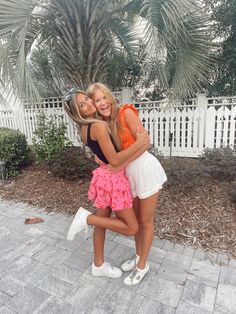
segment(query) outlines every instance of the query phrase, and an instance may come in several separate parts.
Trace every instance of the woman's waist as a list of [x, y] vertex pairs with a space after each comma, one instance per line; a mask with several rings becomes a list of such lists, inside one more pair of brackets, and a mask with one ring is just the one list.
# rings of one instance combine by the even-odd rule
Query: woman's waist
[[119, 174], [124, 174], [125, 170], [124, 168], [114, 171], [109, 164], [103, 164], [105, 165], [101, 165], [93, 171], [100, 173], [104, 173], [108, 174], [108, 173], [112, 175]]
[[146, 162], [150, 159], [155, 157], [147, 151], [144, 152], [144, 153], [134, 160], [129, 163], [126, 168], [126, 170], [130, 170]]

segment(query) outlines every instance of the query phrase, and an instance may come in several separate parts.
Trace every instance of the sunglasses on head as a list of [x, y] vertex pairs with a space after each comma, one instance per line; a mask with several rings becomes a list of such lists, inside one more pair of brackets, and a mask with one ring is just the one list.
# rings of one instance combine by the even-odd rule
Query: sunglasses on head
[[72, 97], [73, 94], [77, 93], [82, 92], [79, 88], [74, 87], [70, 89], [68, 93], [63, 97], [65, 98], [63, 98], [66, 103], [67, 101], [67, 103], [71, 101]]

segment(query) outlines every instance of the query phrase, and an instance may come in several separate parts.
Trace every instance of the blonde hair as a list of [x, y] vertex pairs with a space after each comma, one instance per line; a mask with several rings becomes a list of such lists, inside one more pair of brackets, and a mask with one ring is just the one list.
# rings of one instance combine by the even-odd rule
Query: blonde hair
[[118, 148], [121, 149], [121, 143], [118, 134], [119, 123], [118, 122], [118, 117], [119, 107], [117, 102], [110, 89], [105, 85], [99, 82], [98, 82], [91, 84], [88, 88], [86, 92], [89, 98], [90, 97], [94, 102], [94, 97], [95, 93], [97, 90], [101, 90], [105, 95], [107, 99], [111, 101], [111, 112], [110, 123], [110, 127], [112, 134], [113, 137]]
[[87, 94], [86, 93], [82, 91], [78, 91], [78, 92], [72, 94], [72, 96], [71, 100], [67, 101], [64, 102], [64, 108], [66, 112], [69, 116], [76, 124], [77, 129], [80, 134], [80, 129], [82, 125], [87, 125], [91, 124], [95, 122], [99, 122], [101, 123], [102, 121], [98, 119], [96, 113], [94, 119], [87, 119], [82, 116], [80, 112], [79, 107], [76, 100], [76, 96], [79, 94], [83, 94], [87, 96]]

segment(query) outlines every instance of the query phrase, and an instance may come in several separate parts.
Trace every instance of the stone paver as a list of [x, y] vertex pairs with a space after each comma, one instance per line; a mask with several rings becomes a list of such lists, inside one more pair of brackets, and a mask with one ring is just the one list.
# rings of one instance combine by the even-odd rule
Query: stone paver
[[[207, 253], [200, 249], [196, 249], [156, 237], [149, 255], [150, 270], [146, 277], [140, 285], [132, 287], [123, 286], [123, 278], [128, 274], [123, 274], [122, 278], [112, 279], [101, 277], [92, 277], [91, 272], [91, 265], [93, 257], [92, 228], [89, 228], [88, 238], [84, 240], [84, 235], [79, 235], [71, 242], [66, 241], [65, 237], [69, 226], [73, 218], [59, 213], [48, 213], [42, 208], [36, 208], [19, 202], [0, 200], [0, 314], [42, 314], [46, 313], [57, 314], [116, 314], [134, 314], [236, 314], [236, 259], [230, 259], [226, 254]], [[133, 238], [120, 235], [107, 231], [105, 255], [107, 261], [117, 266], [135, 252]], [[44, 222], [36, 225], [24, 225], [24, 219], [33, 216], [43, 217]]]
[[231, 285], [221, 284], [220, 283], [218, 289], [217, 293], [216, 304], [219, 305], [220, 305], [226, 308], [230, 311], [235, 311], [236, 314], [236, 287]]
[[0, 307], [0, 313], [3, 314], [16, 314], [16, 312], [10, 309], [5, 306], [1, 306], [3, 307]]
[[186, 303], [195, 307], [199, 307], [199, 313], [202, 309], [207, 311], [212, 312], [214, 307], [216, 294], [216, 289], [208, 286], [202, 283], [198, 283], [191, 281], [187, 280], [180, 300]]
[[183, 285], [186, 280], [188, 273], [189, 268], [192, 260], [191, 257], [177, 254], [176, 252], [167, 252], [158, 272], [158, 277], [167, 279], [176, 283], [181, 284]]
[[3, 292], [9, 295], [9, 296], [13, 296], [18, 292], [25, 286], [28, 284], [25, 282], [23, 282], [11, 276], [7, 275], [4, 276], [4, 277], [0, 279], [0, 288], [1, 292]]
[[173, 314], [175, 313], [175, 309], [162, 303], [144, 297], [143, 301], [138, 311], [138, 314], [148, 313], [149, 314]]
[[218, 265], [213, 265], [206, 261], [199, 261], [195, 259], [194, 259], [189, 270], [189, 273], [187, 277], [190, 280], [197, 282], [205, 283], [206, 284], [213, 287], [217, 287], [218, 281], [219, 280], [220, 266]]
[[49, 296], [50, 295], [40, 289], [37, 288], [29, 285], [26, 285], [28, 286], [22, 288], [21, 290], [5, 303], [6, 306], [15, 311], [18, 313], [26, 314], [27, 313], [33, 313]]
[[0, 306], [1, 306], [5, 303], [7, 303], [5, 302], [11, 298], [9, 295], [8, 295], [2, 292], [0, 292]]
[[74, 287], [65, 299], [65, 301], [73, 306], [78, 308], [79, 310], [88, 311], [92, 310], [93, 305], [97, 299], [98, 295], [102, 293], [104, 289], [96, 286], [90, 283], [85, 280], [78, 280], [78, 281]]
[[59, 299], [54, 297], [49, 297], [35, 312], [34, 310], [34, 314], [43, 314], [47, 313], [54, 314], [74, 314], [81, 313], [83, 314], [83, 312], [78, 312], [78, 309], [67, 303]]

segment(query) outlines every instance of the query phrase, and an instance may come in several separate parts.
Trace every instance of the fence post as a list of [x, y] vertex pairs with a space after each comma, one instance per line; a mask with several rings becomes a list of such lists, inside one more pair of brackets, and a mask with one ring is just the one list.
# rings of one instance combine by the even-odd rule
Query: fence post
[[199, 114], [198, 131], [198, 151], [200, 155], [202, 153], [205, 146], [206, 130], [206, 118], [208, 101], [207, 100], [206, 94], [197, 94], [196, 100], [196, 104], [198, 109]]
[[128, 87], [123, 87], [122, 90], [122, 104], [127, 103], [131, 103], [132, 101], [132, 89]]

